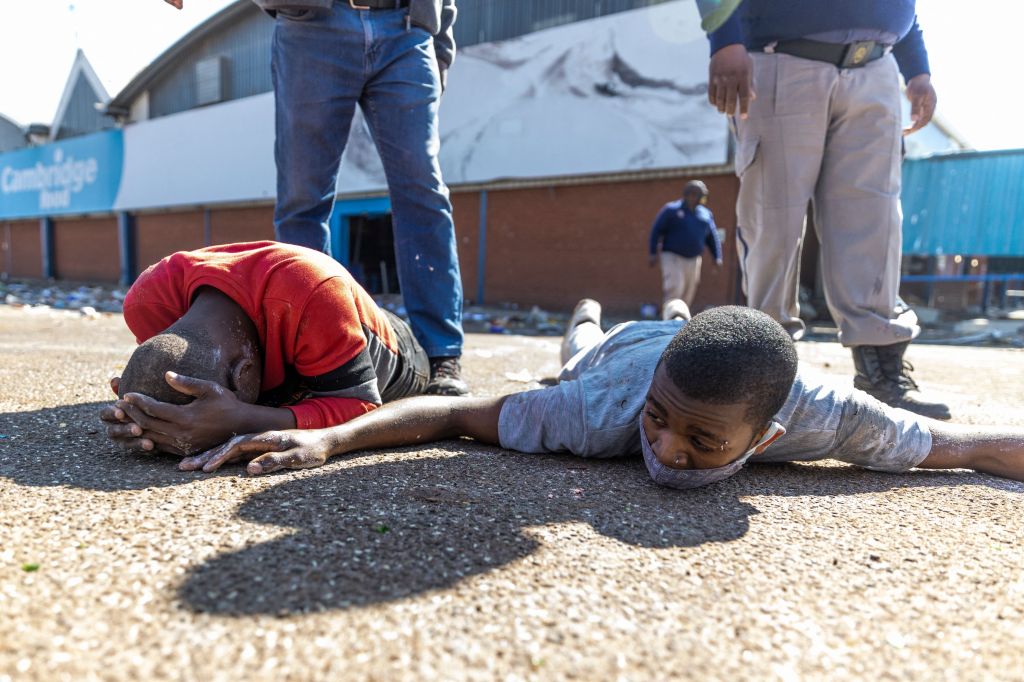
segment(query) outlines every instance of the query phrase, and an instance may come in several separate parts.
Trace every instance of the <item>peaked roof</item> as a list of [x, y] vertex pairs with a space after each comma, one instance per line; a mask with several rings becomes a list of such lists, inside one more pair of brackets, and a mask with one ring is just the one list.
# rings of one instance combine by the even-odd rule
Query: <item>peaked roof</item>
[[26, 146], [28, 141], [25, 129], [10, 118], [0, 114], [0, 153], [1, 153]]
[[74, 90], [79, 80], [84, 78], [96, 95], [98, 101], [105, 106], [110, 102], [111, 98], [82, 50], [78, 48], [72, 68], [67, 80], [50, 129], [50, 140], [56, 140], [71, 101]]
[[16, 128], [19, 130], [23, 130], [22, 126], [12, 119], [0, 113], [0, 127], [9, 128]]

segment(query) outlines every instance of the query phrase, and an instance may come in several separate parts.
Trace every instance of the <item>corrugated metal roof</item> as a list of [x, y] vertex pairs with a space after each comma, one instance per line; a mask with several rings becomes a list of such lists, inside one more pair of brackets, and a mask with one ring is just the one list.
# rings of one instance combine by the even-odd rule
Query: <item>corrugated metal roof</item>
[[992, 152], [971, 152], [937, 156], [905, 162], [903, 166], [903, 253], [925, 255], [962, 254], [995, 256], [1024, 256], [1024, 149]]
[[192, 50], [196, 43], [216, 33], [224, 27], [229, 25], [246, 12], [251, 12], [254, 8], [250, 0], [237, 0], [195, 28], [180, 39], [135, 76], [113, 99], [110, 103], [111, 108], [128, 108], [134, 99], [140, 95], [157, 79], [163, 75]]

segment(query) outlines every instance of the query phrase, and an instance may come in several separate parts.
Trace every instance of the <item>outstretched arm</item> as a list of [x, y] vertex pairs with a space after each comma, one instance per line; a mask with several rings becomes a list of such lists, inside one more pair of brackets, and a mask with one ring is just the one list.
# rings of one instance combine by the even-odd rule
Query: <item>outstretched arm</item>
[[929, 420], [928, 426], [932, 436], [932, 447], [927, 457], [917, 466], [929, 469], [943, 469], [964, 468], [1024, 482], [1024, 429], [999, 429], [988, 427], [953, 425], [942, 422]]
[[498, 420], [505, 397], [473, 398], [419, 396], [388, 404], [344, 424], [327, 429], [300, 431], [275, 431], [234, 437], [226, 443], [194, 457], [183, 459], [179, 466], [182, 470], [214, 471], [224, 464], [248, 460], [247, 472], [256, 475], [287, 468], [310, 468], [322, 465], [329, 457], [357, 451], [433, 442], [466, 436], [487, 444], [498, 444]]

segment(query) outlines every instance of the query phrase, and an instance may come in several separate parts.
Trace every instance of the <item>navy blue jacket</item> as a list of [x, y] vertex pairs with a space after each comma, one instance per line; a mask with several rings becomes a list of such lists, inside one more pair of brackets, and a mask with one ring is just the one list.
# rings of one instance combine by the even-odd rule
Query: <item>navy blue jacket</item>
[[702, 255], [705, 246], [711, 250], [717, 263], [722, 260], [722, 247], [712, 213], [706, 206], [699, 205], [691, 212], [681, 199], [668, 203], [661, 209], [654, 223], [650, 237], [650, 255], [656, 255], [659, 241], [662, 242], [662, 250], [674, 253], [687, 258], [694, 258]]
[[745, 44], [749, 50], [761, 50], [770, 42], [798, 38], [831, 31], [858, 29], [880, 30], [901, 37], [893, 49], [893, 54], [906, 81], [921, 73], [930, 73], [928, 58], [921, 31], [916, 19], [915, 0], [743, 0], [742, 4], [720, 28], [709, 35], [712, 54], [727, 44]]

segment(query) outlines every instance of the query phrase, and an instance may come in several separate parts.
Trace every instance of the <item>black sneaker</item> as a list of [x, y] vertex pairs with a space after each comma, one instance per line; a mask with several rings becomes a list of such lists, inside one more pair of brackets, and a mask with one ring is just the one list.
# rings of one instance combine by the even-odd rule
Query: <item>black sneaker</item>
[[424, 392], [429, 395], [462, 396], [469, 393], [469, 389], [466, 383], [461, 379], [461, 370], [460, 357], [440, 357], [430, 358], [430, 380]]
[[909, 373], [914, 367], [902, 358], [910, 342], [904, 342], [886, 346], [857, 346], [851, 348], [856, 369], [853, 385], [892, 407], [901, 408], [933, 419], [946, 420], [951, 419], [951, 414], [947, 404], [924, 400], [919, 397], [920, 389]]

